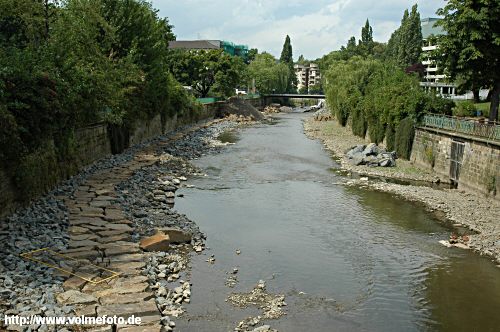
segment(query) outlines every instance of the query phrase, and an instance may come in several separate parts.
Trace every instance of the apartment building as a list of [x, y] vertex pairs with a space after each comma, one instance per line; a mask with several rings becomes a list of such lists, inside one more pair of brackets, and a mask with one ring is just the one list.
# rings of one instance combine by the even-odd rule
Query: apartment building
[[320, 83], [321, 79], [320, 71], [318, 65], [314, 63], [309, 63], [311, 64], [305, 65], [295, 64], [294, 67], [298, 83], [297, 85], [298, 91], [306, 87], [308, 91], [310, 86], [316, 85]]

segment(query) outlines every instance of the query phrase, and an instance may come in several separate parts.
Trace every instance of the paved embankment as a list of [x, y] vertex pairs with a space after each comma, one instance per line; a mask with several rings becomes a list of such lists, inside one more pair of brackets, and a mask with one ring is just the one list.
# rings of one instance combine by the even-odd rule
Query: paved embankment
[[[180, 279], [188, 263], [186, 254], [193, 245], [197, 252], [203, 249], [203, 235], [194, 223], [171, 209], [176, 191], [190, 175], [197, 174], [197, 169], [190, 165], [188, 160], [219, 148], [213, 141], [223, 131], [237, 125], [233, 122], [216, 120], [194, 126], [165, 137], [161, 137], [128, 150], [121, 154], [99, 161], [26, 208], [1, 221], [0, 244], [3, 248], [0, 263], [0, 290], [1, 296], [0, 313], [11, 315], [70, 316], [75, 315], [127, 317], [131, 315], [142, 318], [142, 326], [117, 326], [122, 331], [170, 331], [176, 326], [170, 318], [182, 313], [182, 302], [189, 302], [190, 282]], [[42, 248], [49, 248], [77, 260], [81, 268], [73, 270], [75, 274], [97, 276], [99, 271], [92, 264], [117, 272], [120, 276], [95, 284], [22, 258], [20, 254]], [[139, 246], [139, 239], [152, 233], [161, 226], [176, 227], [190, 236], [187, 245], [172, 245], [168, 252], [145, 253]], [[51, 326], [30, 326], [33, 331], [49, 331]], [[113, 327], [108, 325], [91, 329], [97, 331], [112, 331]], [[8, 330], [23, 330], [18, 326], [10, 325]], [[110, 276], [105, 272], [102, 277]]]

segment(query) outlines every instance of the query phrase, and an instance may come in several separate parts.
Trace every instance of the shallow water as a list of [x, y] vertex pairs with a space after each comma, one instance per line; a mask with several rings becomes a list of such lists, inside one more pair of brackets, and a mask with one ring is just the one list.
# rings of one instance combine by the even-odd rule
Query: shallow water
[[[193, 162], [207, 172], [208, 176], [189, 180], [196, 187], [182, 190], [185, 197], [176, 200], [176, 209], [195, 221], [207, 235], [207, 250], [201, 255], [193, 254], [191, 276], [193, 294], [185, 317], [176, 321], [180, 331], [232, 331], [240, 320], [260, 312], [256, 309], [241, 309], [233, 307], [224, 301], [231, 292], [247, 292], [262, 279], [266, 281], [269, 292], [286, 294], [287, 315], [278, 320], [266, 320], [265, 324], [282, 331], [498, 331], [500, 327], [500, 269], [487, 259], [467, 251], [441, 246], [438, 241], [447, 238], [453, 230], [437, 221], [420, 206], [395, 198], [388, 194], [341, 186], [342, 176], [330, 171], [335, 163], [319, 142], [307, 139], [302, 130], [302, 121], [307, 115], [291, 113], [280, 116], [277, 125], [261, 125], [239, 131], [237, 143], [226, 148], [221, 154], [206, 156]], [[238, 267], [238, 283], [235, 288], [225, 287], [225, 279], [234, 267]], [[212, 254], [217, 258], [214, 265], [205, 261]], [[240, 256], [235, 253], [236, 249], [242, 250]]]

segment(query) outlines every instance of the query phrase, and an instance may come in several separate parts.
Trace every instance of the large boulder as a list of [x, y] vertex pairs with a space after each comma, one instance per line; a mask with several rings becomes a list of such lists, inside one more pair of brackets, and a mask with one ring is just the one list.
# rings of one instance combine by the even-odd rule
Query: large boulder
[[396, 160], [396, 156], [395, 152], [387, 152], [383, 149], [378, 147], [375, 143], [371, 143], [367, 145], [357, 145], [349, 149], [346, 153], [347, 158], [349, 159], [349, 163], [356, 166], [361, 165], [366, 165], [370, 167], [392, 167], [396, 165], [395, 158]]
[[192, 239], [192, 235], [177, 228], [165, 227], [166, 228], [162, 228], [158, 229], [158, 232], [167, 235], [169, 238], [170, 243], [177, 244], [186, 243], [190, 243]]
[[378, 147], [375, 143], [371, 143], [367, 145], [364, 150], [363, 153], [364, 156], [375, 156], [379, 153], [379, 149]]
[[351, 159], [351, 158], [355, 158], [354, 157], [362, 154], [362, 153], [365, 149], [365, 145], [359, 145], [352, 147], [346, 154], [347, 157]]

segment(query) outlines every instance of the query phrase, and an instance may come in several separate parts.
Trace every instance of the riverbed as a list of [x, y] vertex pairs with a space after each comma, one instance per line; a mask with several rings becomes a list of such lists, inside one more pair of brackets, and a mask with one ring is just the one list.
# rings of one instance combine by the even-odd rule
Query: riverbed
[[[454, 230], [417, 205], [380, 192], [343, 185], [345, 179], [335, 170], [338, 166], [318, 141], [307, 139], [302, 130], [304, 114], [291, 113], [278, 116], [274, 125], [261, 124], [238, 131], [236, 144], [228, 146], [221, 154], [204, 156], [192, 162], [206, 172], [207, 176], [190, 179], [191, 188], [182, 189], [183, 198], [177, 199], [175, 208], [196, 222], [207, 237], [204, 254], [192, 254], [190, 271], [193, 294], [185, 316], [176, 322], [181, 331], [231, 331], [246, 317], [259, 315], [257, 308], [238, 309], [225, 301], [231, 293], [248, 292], [261, 280], [265, 280], [269, 293], [285, 295], [287, 315], [277, 320], [265, 320], [257, 325], [267, 324], [280, 331], [463, 331], [467, 330], [496, 331], [500, 323], [500, 270], [489, 260], [470, 251], [444, 247], [437, 241], [447, 239]], [[225, 283], [234, 268], [238, 269], [234, 289]], [[212, 254], [215, 261], [207, 263]]]

